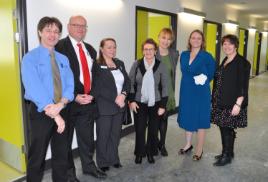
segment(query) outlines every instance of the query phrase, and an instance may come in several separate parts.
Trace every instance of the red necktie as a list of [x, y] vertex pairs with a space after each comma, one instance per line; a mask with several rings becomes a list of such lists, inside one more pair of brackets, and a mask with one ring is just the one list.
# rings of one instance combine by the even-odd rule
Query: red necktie
[[91, 85], [90, 75], [87, 61], [85, 53], [83, 50], [81, 43], [78, 43], [77, 45], [79, 48], [79, 54], [82, 67], [84, 82], [84, 92], [85, 94], [89, 94]]

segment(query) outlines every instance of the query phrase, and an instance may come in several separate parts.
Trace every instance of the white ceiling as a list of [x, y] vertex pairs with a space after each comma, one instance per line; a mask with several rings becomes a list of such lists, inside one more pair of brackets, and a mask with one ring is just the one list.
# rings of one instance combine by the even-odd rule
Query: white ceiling
[[[209, 3], [209, 8], [213, 8], [214, 6], [220, 6], [226, 10], [231, 12], [233, 10], [237, 11], [238, 13], [244, 17], [257, 19], [256, 20], [257, 22], [263, 24], [265, 21], [268, 25], [268, 0], [179, 0], [177, 1], [181, 4], [180, 5], [193, 8], [195, 10], [200, 10], [202, 11], [201, 7], [203, 7], [203, 9], [207, 9]], [[218, 7], [214, 7], [216, 8], [218, 8]]]
[[224, 4], [228, 7], [238, 10], [241, 13], [245, 15], [250, 17], [254, 17], [261, 21], [268, 21], [268, 0], [214, 0], [214, 1]]

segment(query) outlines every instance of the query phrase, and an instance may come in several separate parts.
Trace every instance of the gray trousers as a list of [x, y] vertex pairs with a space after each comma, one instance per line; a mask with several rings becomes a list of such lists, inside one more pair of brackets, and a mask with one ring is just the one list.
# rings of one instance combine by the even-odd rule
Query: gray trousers
[[96, 160], [98, 167], [107, 167], [116, 164], [120, 162], [118, 152], [118, 148], [120, 141], [120, 137], [122, 125], [122, 121], [123, 113], [118, 113], [114, 115], [100, 115], [96, 122], [97, 141], [96, 144]]

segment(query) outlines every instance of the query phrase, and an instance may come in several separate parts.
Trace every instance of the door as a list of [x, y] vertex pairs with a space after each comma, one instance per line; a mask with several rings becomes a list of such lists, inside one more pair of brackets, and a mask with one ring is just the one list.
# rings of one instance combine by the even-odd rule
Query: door
[[212, 55], [219, 65], [220, 62], [220, 58], [221, 42], [221, 28], [222, 30], [221, 24], [214, 22], [209, 21], [205, 21], [204, 24], [204, 33], [206, 45], [206, 51], [207, 51], [212, 54]]
[[262, 34], [257, 31], [256, 30], [255, 36], [255, 40], [254, 55], [253, 64], [252, 75], [255, 76], [259, 74], [259, 68], [260, 58], [261, 44]]
[[244, 57], [245, 59], [247, 56], [247, 51], [248, 35], [248, 30], [241, 28], [239, 30], [239, 44], [238, 53]]
[[0, 0], [0, 45], [0, 85], [1, 83], [0, 96], [1, 103], [0, 106], [0, 151], [0, 160], [11, 166], [16, 169], [22, 172], [26, 171], [24, 148], [24, 139], [22, 111], [21, 90], [20, 74], [19, 61], [19, 46], [15, 39], [15, 32], [17, 32], [16, 4], [16, 0]]

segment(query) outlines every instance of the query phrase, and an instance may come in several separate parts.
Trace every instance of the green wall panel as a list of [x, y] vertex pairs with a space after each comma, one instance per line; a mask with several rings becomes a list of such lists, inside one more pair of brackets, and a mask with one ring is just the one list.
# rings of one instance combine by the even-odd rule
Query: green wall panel
[[252, 72], [253, 70], [253, 75], [256, 75], [257, 66], [257, 62], [258, 48], [259, 37], [259, 33], [257, 30], [255, 34], [255, 38], [254, 53], [253, 66], [252, 70], [253, 68]]
[[245, 30], [240, 29], [239, 32], [239, 44], [238, 53], [243, 56], [244, 54], [244, 46], [245, 34]]
[[23, 172], [25, 171], [25, 157], [21, 149], [24, 144], [23, 124], [22, 119], [21, 97], [20, 76], [18, 56], [18, 48], [17, 44], [14, 40], [14, 34], [16, 31], [16, 20], [13, 16], [13, 9], [16, 9], [16, 0], [0, 0], [0, 51], [0, 83], [1, 87], [0, 92], [0, 98], [1, 102], [0, 107], [0, 160], [19, 170]]
[[161, 29], [165, 27], [170, 27], [171, 23], [170, 16], [162, 15], [158, 15], [156, 16], [149, 16], [149, 22], [148, 33], [148, 37], [153, 38], [157, 43], [158, 41], [158, 35]]
[[204, 27], [204, 31], [206, 44], [206, 51], [207, 51], [212, 54], [213, 57], [216, 58], [216, 45], [217, 29], [217, 25], [215, 24], [210, 23], [206, 23]]
[[137, 13], [137, 43], [136, 47], [137, 53], [136, 51], [136, 56], [138, 59], [142, 57], [142, 55], [143, 57], [141, 48], [142, 42], [143, 42], [148, 38], [153, 38], [157, 43], [158, 41], [158, 35], [161, 29], [165, 27], [170, 27], [171, 25], [171, 17], [166, 15], [163, 15], [155, 13], [150, 13], [146, 11], [140, 10], [138, 10]]
[[139, 59], [143, 56], [142, 54], [141, 47], [142, 43], [148, 36], [148, 12], [139, 10], [137, 12], [137, 44], [136, 51], [137, 49], [136, 55], [137, 59]]

